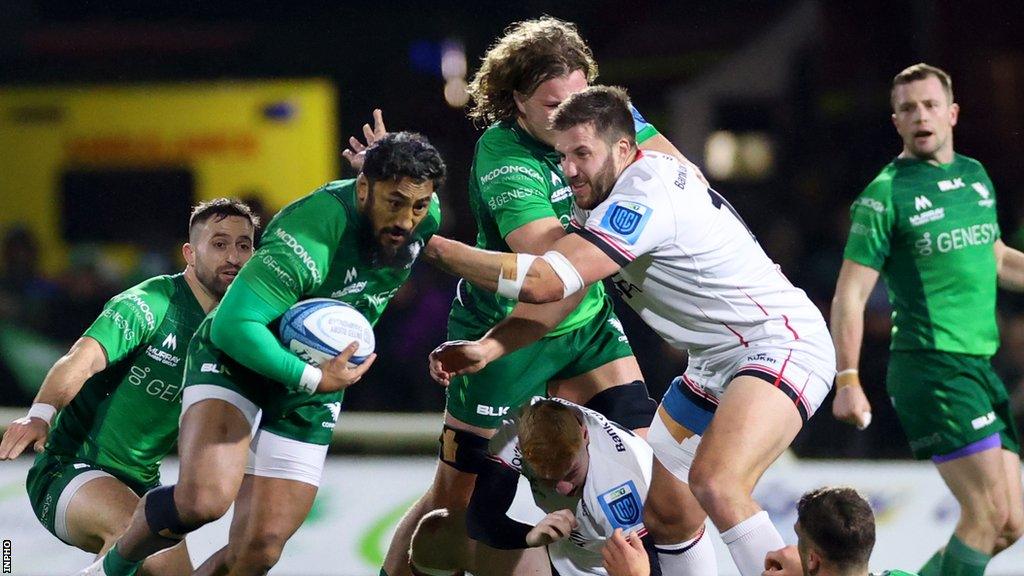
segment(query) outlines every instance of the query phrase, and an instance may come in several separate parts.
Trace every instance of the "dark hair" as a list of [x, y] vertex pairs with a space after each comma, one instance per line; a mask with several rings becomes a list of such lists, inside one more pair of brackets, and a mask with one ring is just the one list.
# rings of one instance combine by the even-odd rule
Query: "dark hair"
[[441, 187], [446, 176], [446, 166], [438, 150], [432, 146], [424, 136], [410, 132], [389, 133], [366, 149], [362, 172], [371, 182], [392, 179], [397, 180], [407, 176], [417, 181], [432, 180], [435, 191]]
[[873, 513], [869, 504], [855, 489], [847, 487], [824, 487], [804, 493], [797, 505], [797, 515], [800, 529], [828, 561], [840, 567], [851, 568], [867, 565], [875, 542], [875, 525]]
[[472, 120], [487, 123], [515, 119], [518, 115], [513, 95], [515, 91], [530, 97], [540, 84], [550, 79], [565, 76], [580, 69], [590, 83], [597, 77], [598, 69], [590, 50], [573, 24], [548, 16], [537, 19], [513, 23], [490, 48], [483, 58], [481, 66], [474, 76], [467, 90], [474, 103], [467, 114]]
[[925, 79], [931, 76], [937, 78], [946, 94], [949, 103], [953, 103], [952, 81], [950, 75], [941, 69], [924, 63], [919, 63], [904, 69], [893, 78], [891, 93], [890, 97], [892, 105], [895, 109], [895, 91], [897, 86]]
[[207, 201], [201, 202], [193, 207], [189, 220], [188, 230], [190, 235], [196, 227], [211, 219], [218, 221], [230, 216], [239, 216], [249, 220], [255, 231], [259, 230], [260, 219], [247, 204], [237, 199], [223, 197]]
[[569, 97], [557, 107], [552, 120], [552, 126], [555, 130], [563, 131], [582, 124], [593, 123], [596, 134], [610, 144], [625, 136], [635, 145], [636, 134], [632, 114], [629, 108], [629, 98], [625, 90], [619, 87], [599, 86], [592, 86]]

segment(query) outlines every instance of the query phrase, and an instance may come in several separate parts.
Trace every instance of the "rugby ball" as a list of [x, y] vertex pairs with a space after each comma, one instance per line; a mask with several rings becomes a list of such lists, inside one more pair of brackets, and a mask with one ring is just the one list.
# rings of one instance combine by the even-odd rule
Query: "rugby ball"
[[317, 298], [299, 302], [289, 308], [281, 318], [279, 331], [281, 340], [284, 346], [312, 365], [317, 366], [336, 356], [353, 341], [358, 342], [358, 348], [350, 360], [350, 364], [361, 364], [375, 350], [375, 339], [372, 327], [367, 319], [355, 308], [342, 302], [328, 298]]

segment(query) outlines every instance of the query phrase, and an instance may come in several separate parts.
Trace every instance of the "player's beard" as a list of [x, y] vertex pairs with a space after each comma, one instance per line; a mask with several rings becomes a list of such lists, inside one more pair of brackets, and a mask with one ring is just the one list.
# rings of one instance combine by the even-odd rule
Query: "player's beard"
[[604, 201], [609, 195], [616, 182], [615, 167], [613, 157], [609, 155], [602, 167], [588, 182], [590, 190], [590, 195], [585, 199], [585, 203], [581, 202], [577, 198], [577, 205], [586, 210], [592, 210]]
[[223, 297], [231, 281], [226, 281], [221, 277], [221, 273], [233, 270], [237, 273], [240, 267], [230, 266], [225, 266], [218, 270], [199, 265], [197, 261], [195, 268], [196, 278], [205, 289], [218, 300]]
[[[366, 217], [360, 233], [360, 245], [373, 267], [405, 268], [416, 258], [416, 251], [412, 248], [411, 233], [394, 227], [376, 228], [372, 218]], [[396, 246], [384, 244], [384, 235], [392, 231], [404, 234], [406, 238], [404, 243]], [[367, 216], [373, 213], [375, 197], [371, 189], [364, 212]]]

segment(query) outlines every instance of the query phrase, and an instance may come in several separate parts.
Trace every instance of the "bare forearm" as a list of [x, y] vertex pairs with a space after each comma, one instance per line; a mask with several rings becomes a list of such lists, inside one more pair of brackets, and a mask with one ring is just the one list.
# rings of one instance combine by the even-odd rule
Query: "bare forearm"
[[533, 304], [521, 303], [516, 306], [511, 315], [491, 329], [481, 341], [488, 345], [493, 356], [491, 360], [515, 351], [541, 339], [557, 327], [578, 305], [587, 292], [581, 291], [565, 299], [545, 304]]
[[864, 328], [864, 307], [837, 294], [832, 303], [831, 314], [831, 332], [836, 352], [838, 370], [856, 369], [858, 366]]
[[493, 292], [497, 290], [497, 281], [502, 268], [503, 258], [510, 258], [513, 263], [516, 256], [509, 254], [487, 251], [471, 247], [465, 244], [436, 235], [431, 238], [424, 252], [424, 258], [438, 268], [452, 275], [464, 278], [468, 281], [486, 290]]
[[[105, 358], [95, 358], [96, 352], [84, 349], [82, 344], [76, 343], [68, 353], [57, 361], [48, 372], [40, 389], [33, 402], [52, 405], [59, 410], [69, 404], [77, 394], [88, 379], [105, 366]], [[98, 343], [91, 346], [99, 347]]]

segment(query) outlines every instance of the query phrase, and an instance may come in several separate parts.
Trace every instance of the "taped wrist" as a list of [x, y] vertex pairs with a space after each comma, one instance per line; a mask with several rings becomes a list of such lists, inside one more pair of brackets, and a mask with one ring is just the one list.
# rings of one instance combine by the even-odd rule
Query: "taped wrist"
[[467, 431], [458, 429], [445, 425], [439, 440], [439, 459], [449, 465], [464, 473], [477, 474], [480, 468], [491, 461], [488, 450], [489, 440]]
[[644, 381], [638, 380], [630, 383], [612, 387], [596, 394], [583, 406], [600, 413], [610, 420], [624, 427], [632, 430], [649, 427], [657, 410], [657, 402], [650, 398]]
[[183, 539], [186, 534], [198, 528], [200, 526], [190, 526], [183, 523], [179, 515], [174, 502], [174, 493], [175, 485], [158, 487], [146, 493], [145, 514], [147, 523], [150, 531], [154, 534], [168, 539], [177, 540]]
[[56, 407], [46, 403], [37, 402], [32, 404], [26, 416], [29, 418], [38, 418], [44, 420], [49, 425], [50, 425], [54, 416], [57, 412]]
[[839, 371], [836, 376], [836, 388], [839, 389], [849, 386], [860, 386], [859, 373], [857, 369], [844, 369], [846, 370]]

